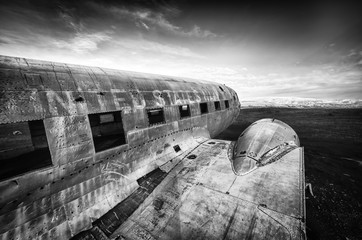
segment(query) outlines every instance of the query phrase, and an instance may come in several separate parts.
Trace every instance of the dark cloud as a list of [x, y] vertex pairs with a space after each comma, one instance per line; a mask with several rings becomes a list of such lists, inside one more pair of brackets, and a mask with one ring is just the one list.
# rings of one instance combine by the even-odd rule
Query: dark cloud
[[343, 1], [270, 1], [264, 2], [252, 1], [152, 0], [108, 0], [104, 1], [88, 0], [82, 1], [64, 0], [1, 1], [0, 12], [0, 54], [19, 56], [140, 71], [207, 79], [224, 82], [235, 88], [241, 96], [267, 95], [286, 96], [290, 94], [302, 97], [341, 97], [361, 98], [361, 80], [357, 77], [362, 74], [362, 29], [361, 4], [347, 0]]

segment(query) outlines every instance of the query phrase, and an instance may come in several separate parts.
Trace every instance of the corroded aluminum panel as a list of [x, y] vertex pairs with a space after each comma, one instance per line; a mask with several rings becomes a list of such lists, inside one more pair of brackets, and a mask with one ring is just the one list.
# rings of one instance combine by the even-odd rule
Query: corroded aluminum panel
[[44, 111], [43, 111], [39, 96], [36, 91], [6, 91], [1, 93], [0, 104], [0, 123], [5, 123], [25, 121], [41, 119], [44, 117]]
[[199, 103], [192, 103], [194, 104], [189, 104], [190, 110], [191, 117], [192, 116], [196, 116], [200, 115], [199, 107]]
[[47, 134], [48, 141], [53, 163], [55, 165], [62, 165], [78, 159], [86, 158], [94, 155], [93, 142], [89, 125], [88, 117], [83, 115], [84, 116], [55, 117], [57, 118], [44, 119], [44, 123]]
[[166, 106], [162, 109], [164, 109], [164, 114], [166, 122], [171, 122], [178, 121], [180, 119], [179, 108], [178, 106]]
[[58, 80], [57, 82], [56, 74], [49, 69], [48, 71], [44, 72], [40, 72], [22, 71], [22, 73], [26, 81], [28, 87], [27, 88], [31, 90], [35, 89], [39, 91], [61, 91], [61, 89]]
[[161, 92], [160, 90], [160, 96], [163, 100], [166, 106], [167, 105], [172, 105], [172, 101], [170, 96], [170, 92], [172, 91], [168, 90], [165, 90]]
[[[18, 209], [5, 215], [0, 216], [0, 222], [4, 223], [0, 231], [0, 235], [7, 236], [17, 236], [34, 238], [43, 234], [45, 229], [51, 229], [56, 227], [67, 221], [72, 235], [82, 230], [86, 227], [90, 227], [91, 222], [105, 213], [110, 208], [114, 206], [117, 202], [121, 201], [135, 189], [135, 185], [131, 183], [127, 183], [119, 181], [110, 181], [104, 178], [107, 182], [100, 185], [93, 185], [92, 189], [86, 186], [88, 181], [62, 191], [58, 194], [52, 195], [51, 199], [47, 197], [38, 201], [35, 201], [31, 204]], [[20, 225], [34, 229], [33, 231], [28, 231], [20, 227]], [[120, 195], [118, 191], [124, 191]], [[49, 212], [50, 207], [54, 210]], [[17, 219], [17, 221], [10, 222], [14, 219]], [[11, 215], [15, 214], [16, 218]]]
[[112, 111], [119, 110], [124, 107], [130, 107], [132, 101], [131, 98], [131, 94], [128, 92], [124, 92], [112, 91], [111, 94], [105, 94], [102, 99], [102, 102], [105, 107], [107, 111]]
[[[60, 86], [62, 91], [77, 91], [78, 89], [77, 85], [74, 78], [73, 77], [69, 72], [55, 72], [56, 76], [56, 78]], [[66, 69], [63, 70], [66, 71]]]
[[[146, 91], [158, 89], [157, 82], [157, 78], [155, 75], [151, 75], [147, 76], [147, 74], [143, 73], [135, 73], [131, 72], [130, 75], [129, 86], [133, 88], [137, 89], [140, 91]], [[152, 81], [148, 81], [148, 78], [149, 80], [151, 76]]]
[[75, 112], [70, 114], [71, 115], [80, 115], [87, 114], [88, 112], [87, 106], [87, 102], [85, 102], [84, 98], [84, 94], [81, 92], [69, 92], [70, 102], [72, 102], [75, 107]]
[[207, 119], [206, 121], [207, 116], [205, 115], [204, 115], [200, 117], [195, 117], [191, 118], [191, 123], [194, 128], [196, 127], [197, 129], [197, 127], [204, 128], [206, 129], [207, 127]]
[[[219, 112], [211, 112], [210, 114], [210, 109], [209, 110], [209, 114], [207, 118], [207, 124], [209, 132], [212, 137], [217, 136], [223, 129], [219, 127], [224, 121], [223, 115], [219, 114], [217, 113]], [[210, 105], [208, 106], [210, 107]]]
[[104, 91], [108, 92], [111, 91], [112, 87], [112, 83], [108, 76], [104, 70], [100, 68], [89, 68], [90, 75], [94, 76], [94, 82], [98, 91], [104, 92]]
[[144, 98], [146, 105], [146, 107], [162, 107], [165, 105], [165, 101], [164, 100], [161, 96], [161, 92], [157, 90], [153, 90], [155, 91], [143, 91], [142, 94]]
[[129, 74], [128, 74], [125, 72], [121, 72], [113, 70], [103, 69], [107, 75], [107, 76], [111, 82], [112, 88], [112, 89], [116, 89], [122, 91], [133, 91], [138, 90], [136, 86], [131, 82]]
[[[273, 166], [269, 164], [269, 168], [259, 169], [260, 173], [255, 172], [247, 178], [235, 176], [232, 171], [228, 157], [228, 141], [211, 140], [204, 143], [189, 154], [196, 155], [196, 159], [185, 158], [178, 164], [145, 201], [119, 229], [114, 232], [113, 236], [121, 235], [130, 239], [193, 239], [197, 238], [208, 239], [303, 239], [304, 235], [303, 210], [299, 207], [303, 186], [298, 182], [302, 180], [300, 168], [303, 164], [301, 156], [303, 149], [297, 149], [284, 158], [281, 162]], [[267, 179], [262, 178], [267, 173], [271, 173]], [[292, 166], [291, 170], [281, 165]], [[273, 186], [265, 189], [264, 184]], [[295, 212], [290, 212], [289, 209], [295, 209]], [[292, 173], [285, 174], [286, 170]]]
[[25, 73], [23, 72], [24, 79], [26, 80], [27, 88], [33, 90], [37, 90], [39, 91], [44, 90], [44, 85], [43, 80], [46, 79], [47, 79], [47, 77], [46, 73], [41, 73], [25, 72]]
[[138, 130], [128, 131], [127, 136], [128, 141], [132, 143], [132, 145], [136, 145], [135, 146], [142, 144], [143, 145], [146, 140], [147, 142], [150, 138], [148, 129], [142, 129]]
[[78, 113], [77, 110], [72, 92], [47, 91], [43, 91], [45, 92], [39, 92], [38, 95], [41, 101], [41, 105], [43, 108], [44, 115], [48, 118], [52, 117], [61, 116], [65, 116], [74, 115]]
[[192, 123], [191, 118], [181, 118], [183, 119], [179, 120], [179, 129], [188, 129], [192, 127]]
[[130, 96], [132, 100], [131, 108], [132, 107], [137, 109], [144, 108], [146, 105], [145, 100], [143, 96], [142, 92], [134, 91], [130, 91]]
[[[101, 111], [102, 110], [101, 105], [103, 101], [103, 95], [101, 95], [97, 92], [82, 92], [78, 95], [80, 95], [84, 98], [84, 102], [86, 103], [87, 108], [87, 112], [88, 114], [92, 113], [96, 113]], [[111, 94], [108, 92], [104, 93], [102, 94]], [[105, 110], [105, 107], [104, 108]]]
[[95, 76], [91, 73], [90, 73], [89, 69], [85, 68], [77, 68], [75, 69], [73, 68], [68, 70], [70, 74], [73, 78], [77, 85], [77, 90], [80, 91], [96, 91], [98, 90], [94, 82], [94, 80]]
[[32, 59], [23, 58], [19, 58], [19, 64], [21, 69], [26, 71], [30, 71], [39, 72], [46, 71], [53, 68], [52, 67], [53, 63], [51, 62], [43, 61]]
[[174, 125], [172, 124], [167, 124], [164, 126], [160, 125], [156, 125], [148, 128], [148, 135], [153, 139], [158, 139], [158, 138], [163, 136], [167, 136], [168, 133], [174, 132], [179, 130], [178, 128], [174, 128]]
[[[122, 112], [122, 116], [123, 124], [125, 131], [129, 131], [135, 129], [143, 129], [148, 127], [148, 121], [146, 113], [145, 115], [145, 110], [142, 108], [135, 108], [131, 109], [129, 108], [125, 108]], [[139, 141], [143, 141], [142, 138], [138, 138]], [[130, 140], [129, 140], [128, 142], [134, 142]]]
[[[0, 233], [0, 239], [35, 239], [39, 237], [44, 234], [52, 236], [62, 236], [65, 238], [70, 236], [68, 227], [62, 224], [66, 219], [66, 218], [63, 206], [62, 208], [56, 209], [31, 221], [25, 223], [25, 224], [15, 228], [3, 233]], [[48, 233], [47, 234], [48, 230], [60, 228], [61, 227], [60, 234], [54, 233], [54, 230]], [[33, 231], [28, 231], [31, 229]]]
[[19, 69], [20, 67], [19, 62], [19, 58], [7, 56], [0, 56], [0, 68], [5, 69]]
[[[243, 197], [245, 200], [258, 202], [266, 204], [268, 208], [296, 218], [302, 219], [304, 212], [302, 206], [304, 201], [301, 197], [301, 195], [304, 190], [302, 182], [303, 178], [301, 169], [302, 170], [304, 163], [300, 163], [303, 159], [303, 148], [297, 148], [286, 155], [281, 159], [269, 165], [259, 168], [255, 171], [247, 175], [238, 178], [230, 189], [230, 194], [236, 196]], [[250, 191], [250, 186], [258, 186], [259, 191]]]
[[26, 81], [20, 70], [16, 69], [1, 69], [0, 74], [0, 91], [22, 91], [28, 88], [27, 87]]

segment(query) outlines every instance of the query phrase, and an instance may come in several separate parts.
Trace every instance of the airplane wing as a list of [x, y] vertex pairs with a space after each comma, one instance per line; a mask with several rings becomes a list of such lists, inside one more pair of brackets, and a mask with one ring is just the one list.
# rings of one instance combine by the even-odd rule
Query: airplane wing
[[260, 167], [249, 173], [241, 176], [234, 174], [231, 157], [234, 147], [233, 142], [221, 140], [203, 139], [199, 146], [180, 159], [175, 167], [163, 166], [164, 171], [169, 171], [167, 175], [130, 217], [111, 235], [115, 238], [123, 239], [305, 239], [304, 175], [303, 147], [296, 147], [282, 156], [276, 161]]

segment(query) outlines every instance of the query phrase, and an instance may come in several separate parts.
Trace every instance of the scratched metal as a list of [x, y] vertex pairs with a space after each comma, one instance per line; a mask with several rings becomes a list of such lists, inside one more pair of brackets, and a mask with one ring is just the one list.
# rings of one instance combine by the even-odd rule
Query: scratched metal
[[[87, 67], [60, 63], [54, 63], [28, 59], [0, 56], [0, 123], [5, 129], [10, 123], [40, 119], [44, 120], [49, 147], [52, 158], [52, 166], [18, 175], [0, 182], [0, 239], [51, 239], [67, 239], [82, 231], [92, 227], [92, 223], [133, 192], [138, 186], [137, 179], [183, 154], [185, 155], [200, 143], [195, 140], [202, 136], [212, 137], [226, 128], [238, 114], [238, 103], [230, 104], [230, 108], [215, 112], [209, 106], [209, 114], [200, 115], [199, 103], [217, 100], [231, 99], [237, 94], [230, 89], [220, 92], [219, 84], [203, 81], [156, 75]], [[111, 111], [121, 111], [127, 144], [97, 153], [94, 150], [92, 135], [87, 115], [91, 113], [101, 113]], [[149, 127], [146, 108], [159, 108], [164, 108], [166, 123]], [[180, 120], [178, 105], [190, 104], [191, 117]], [[179, 145], [180, 151], [176, 152], [172, 146]]]
[[304, 239], [305, 224], [302, 219], [306, 216], [303, 209], [303, 197], [304, 185], [301, 181], [303, 177], [301, 170], [304, 164], [302, 148], [296, 149], [286, 155], [279, 161], [273, 165], [269, 165], [244, 177], [238, 177], [231, 170], [228, 155], [229, 142], [219, 140], [207, 141], [190, 153], [196, 156], [196, 160], [185, 158], [178, 164], [136, 211], [115, 231], [111, 237], [120, 235], [128, 239]]
[[254, 123], [245, 130], [239, 137], [234, 150], [233, 169], [237, 175], [244, 175], [254, 170], [264, 162], [264, 156], [270, 155], [270, 157], [278, 153], [281, 146], [293, 146], [298, 147], [300, 144], [296, 133], [290, 126], [276, 119], [263, 119]]

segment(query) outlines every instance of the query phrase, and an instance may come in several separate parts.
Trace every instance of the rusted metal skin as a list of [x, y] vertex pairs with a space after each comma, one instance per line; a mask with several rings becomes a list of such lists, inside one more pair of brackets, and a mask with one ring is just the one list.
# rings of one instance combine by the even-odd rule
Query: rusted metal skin
[[[0, 183], [0, 239], [68, 239], [80, 232], [92, 227], [92, 223], [132, 193], [138, 186], [137, 179], [159, 167], [172, 168], [171, 160], [183, 155], [200, 144], [198, 137], [209, 138], [217, 135], [230, 125], [236, 118], [239, 112], [239, 103], [236, 93], [229, 87], [211, 82], [172, 77], [50, 62], [4, 56], [0, 56], [0, 151], [8, 151], [9, 146], [22, 147], [30, 142], [30, 132], [17, 129], [19, 124], [38, 119], [43, 122], [51, 158], [51, 165], [9, 177], [1, 178]], [[121, 111], [122, 123], [126, 143], [100, 152], [95, 151], [90, 122], [88, 114], [111, 112]], [[146, 110], [162, 108], [164, 112], [164, 122], [156, 125], [150, 125]], [[186, 104], [190, 106], [190, 117], [180, 118], [179, 106]], [[200, 106], [204, 101], [208, 104], [208, 112], [201, 115]], [[220, 101], [221, 109], [215, 110], [214, 101]], [[230, 101], [227, 109], [224, 100]]]
[[232, 163], [233, 170], [236, 175], [244, 175], [249, 173], [257, 168], [275, 161], [283, 155], [300, 145], [298, 136], [291, 127], [281, 121], [274, 119], [261, 119], [250, 125], [239, 137], [234, 147]]

